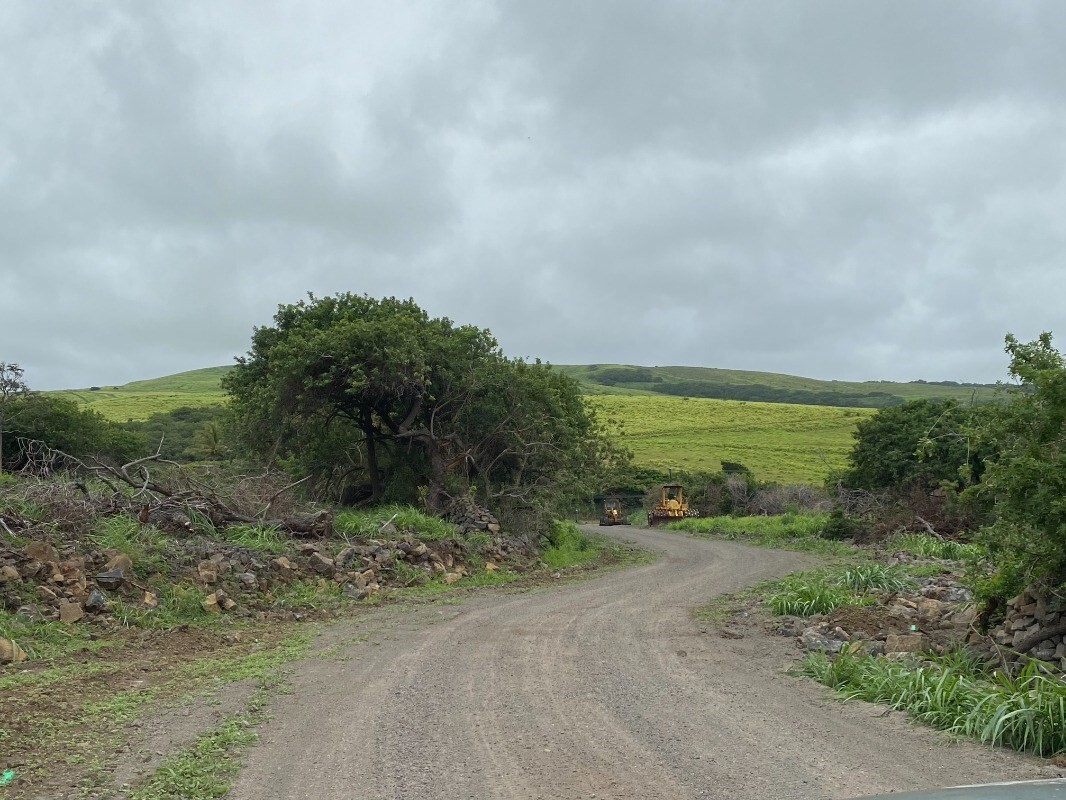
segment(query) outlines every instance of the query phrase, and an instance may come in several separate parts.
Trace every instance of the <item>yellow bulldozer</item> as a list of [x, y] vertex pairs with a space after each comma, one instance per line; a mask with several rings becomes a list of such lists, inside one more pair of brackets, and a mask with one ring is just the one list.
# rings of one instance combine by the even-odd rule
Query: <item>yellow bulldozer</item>
[[600, 526], [628, 524], [624, 511], [621, 499], [617, 497], [606, 497], [603, 501], [603, 510], [599, 522]]
[[683, 487], [679, 484], [663, 484], [660, 488], [660, 496], [658, 502], [648, 513], [648, 526], [659, 525], [689, 517], [699, 517], [699, 512], [695, 509], [691, 509], [684, 497]]

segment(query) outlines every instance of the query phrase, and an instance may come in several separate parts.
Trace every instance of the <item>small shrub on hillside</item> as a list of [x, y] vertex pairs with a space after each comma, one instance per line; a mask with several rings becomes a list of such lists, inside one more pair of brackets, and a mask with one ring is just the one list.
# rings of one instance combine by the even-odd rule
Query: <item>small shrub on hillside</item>
[[598, 552], [591, 537], [582, 532], [573, 521], [555, 520], [551, 526], [550, 531], [545, 537], [549, 546], [541, 550], [541, 558], [549, 567], [560, 568], [578, 565], [594, 559]]
[[839, 505], [830, 514], [820, 534], [823, 538], [838, 541], [853, 538], [861, 529], [861, 523], [847, 516]]

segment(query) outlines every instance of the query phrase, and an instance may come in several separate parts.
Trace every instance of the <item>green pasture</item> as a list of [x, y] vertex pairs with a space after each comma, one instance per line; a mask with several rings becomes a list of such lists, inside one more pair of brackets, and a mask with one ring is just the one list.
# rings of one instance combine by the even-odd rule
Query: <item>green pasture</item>
[[853, 443], [852, 433], [858, 421], [873, 414], [873, 410], [823, 406], [813, 406], [644, 395], [598, 395], [588, 397], [588, 401], [603, 417], [619, 423], [622, 443], [633, 452], [636, 464], [666, 469], [718, 471], [723, 460], [743, 463], [761, 480], [821, 483], [830, 471], [842, 468]]
[[49, 393], [71, 399], [102, 414], [106, 418], [116, 422], [137, 421], [144, 420], [156, 413], [163, 413], [182, 407], [198, 407], [223, 404], [225, 397], [220, 385], [221, 377], [232, 367], [224, 366], [190, 371], [154, 379], [131, 382], [120, 386], [63, 390]]

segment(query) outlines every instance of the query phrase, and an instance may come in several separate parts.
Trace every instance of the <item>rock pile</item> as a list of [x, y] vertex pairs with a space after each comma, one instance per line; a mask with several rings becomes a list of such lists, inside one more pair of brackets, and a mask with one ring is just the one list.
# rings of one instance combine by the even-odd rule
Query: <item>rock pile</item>
[[468, 533], [482, 531], [498, 536], [502, 534], [502, 527], [496, 517], [487, 509], [479, 505], [468, 496], [461, 496], [454, 501], [446, 514], [448, 521], [457, 526], [462, 533]]
[[1032, 586], [1007, 602], [1006, 615], [1004, 621], [990, 632], [991, 639], [1004, 648], [1002, 655], [1009, 660], [1015, 660], [1025, 655], [1053, 663], [1061, 671], [1066, 672], [1066, 617], [1062, 601], [1052, 600]]
[[949, 576], [943, 575], [922, 580], [918, 590], [883, 594], [876, 605], [839, 607], [829, 614], [809, 617], [778, 617], [772, 623], [773, 631], [781, 635], [795, 636], [805, 650], [834, 653], [849, 649], [876, 655], [896, 656], [917, 651], [941, 652], [954, 641], [964, 641], [971, 637], [975, 611], [969, 603], [973, 595]]
[[[48, 620], [69, 624], [117, 625], [114, 614], [131, 610], [152, 610], [160, 605], [160, 591], [168, 584], [197, 585], [203, 592], [202, 608], [205, 612], [259, 617], [291, 615], [291, 611], [277, 608], [276, 597], [295, 581], [330, 582], [352, 599], [364, 599], [387, 587], [409, 586], [436, 577], [449, 584], [482, 568], [495, 572], [505, 563], [513, 570], [535, 562], [535, 554], [524, 541], [501, 535], [498, 522], [480, 515], [471, 523], [494, 535], [487, 544], [475, 544], [460, 538], [423, 540], [390, 525], [382, 530], [395, 538], [362, 540], [355, 542], [327, 539], [291, 541], [284, 554], [271, 553], [204, 537], [168, 539], [164, 551], [153, 555], [152, 564], [135, 565], [128, 555], [111, 550], [97, 550], [87, 541], [65, 543], [59, 546], [37, 539], [21, 547], [0, 545], [0, 605], [27, 623]], [[24, 659], [26, 653], [15, 643], [0, 637], [0, 664]]]

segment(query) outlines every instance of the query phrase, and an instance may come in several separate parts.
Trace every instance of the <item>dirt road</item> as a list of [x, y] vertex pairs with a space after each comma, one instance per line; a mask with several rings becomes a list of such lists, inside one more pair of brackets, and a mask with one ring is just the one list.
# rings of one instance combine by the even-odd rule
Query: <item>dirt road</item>
[[[654, 565], [606, 574], [593, 580], [524, 594], [480, 597], [452, 606], [425, 606], [413, 611], [384, 610], [359, 624], [371, 638], [346, 650], [350, 658], [307, 661], [295, 677], [295, 693], [277, 699], [260, 743], [252, 749], [231, 796], [240, 800], [291, 798], [744, 798], [844, 798], [864, 794], [1049, 774], [1041, 761], [968, 743], [956, 744], [870, 704], [837, 704], [820, 686], [782, 674], [791, 654], [786, 641], [754, 632], [737, 641], [701, 631], [691, 609], [710, 597], [803, 566], [799, 554], [693, 539], [663, 532], [616, 528], [611, 533], [665, 553]], [[354, 624], [336, 636], [352, 636]]]

